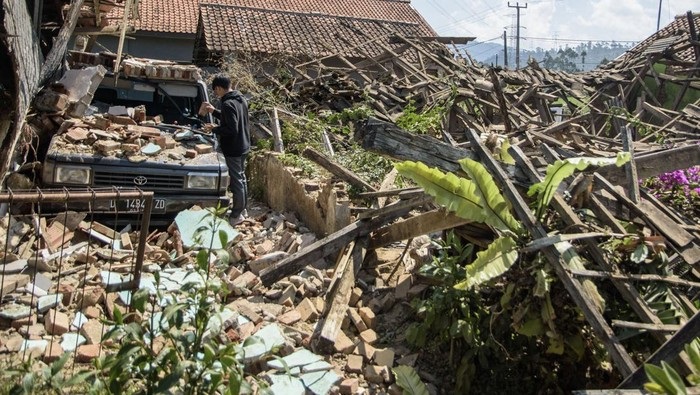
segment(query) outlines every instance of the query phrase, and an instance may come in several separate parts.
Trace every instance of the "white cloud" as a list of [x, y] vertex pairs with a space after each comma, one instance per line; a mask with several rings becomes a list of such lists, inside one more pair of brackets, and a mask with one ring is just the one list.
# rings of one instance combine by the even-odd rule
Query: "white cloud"
[[[527, 4], [527, 9], [521, 9], [521, 37], [531, 37], [520, 44], [524, 47], [550, 47], [555, 45], [554, 38], [578, 40], [595, 40], [640, 41], [654, 33], [656, 26], [659, 2], [655, 0], [533, 0], [518, 2], [521, 6]], [[476, 36], [480, 42], [502, 35], [504, 27], [511, 36], [510, 26], [515, 24], [515, 8], [507, 8], [507, 2], [483, 0], [464, 2], [449, 0], [412, 0], [412, 4], [441, 36]], [[700, 12], [698, 0], [662, 0], [661, 28], [671, 22], [676, 15], [684, 14], [695, 6], [695, 12]], [[516, 1], [511, 1], [510, 5], [515, 5]], [[546, 40], [538, 40], [533, 38], [543, 38]]]

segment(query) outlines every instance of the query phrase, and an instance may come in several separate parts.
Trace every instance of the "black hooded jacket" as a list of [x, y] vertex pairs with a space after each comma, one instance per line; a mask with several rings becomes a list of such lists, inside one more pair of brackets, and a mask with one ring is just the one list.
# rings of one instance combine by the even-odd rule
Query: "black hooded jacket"
[[221, 99], [221, 110], [215, 110], [212, 115], [220, 121], [220, 125], [214, 128], [213, 132], [217, 134], [222, 151], [225, 156], [241, 156], [248, 153], [250, 149], [250, 138], [247, 101], [239, 91], [235, 90], [226, 93]]

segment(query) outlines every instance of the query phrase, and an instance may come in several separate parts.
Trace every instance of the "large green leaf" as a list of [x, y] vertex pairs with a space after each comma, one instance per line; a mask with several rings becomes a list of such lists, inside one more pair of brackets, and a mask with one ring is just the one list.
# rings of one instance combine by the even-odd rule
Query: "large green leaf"
[[477, 257], [472, 264], [466, 266], [466, 276], [465, 280], [455, 285], [455, 289], [466, 290], [486, 282], [505, 273], [516, 261], [518, 257], [517, 245], [514, 239], [506, 236], [498, 239], [491, 243], [486, 250], [477, 253]]
[[508, 230], [517, 233], [521, 230], [520, 224], [510, 212], [510, 208], [503, 197], [494, 181], [492, 176], [482, 164], [471, 159], [465, 158], [458, 162], [462, 168], [476, 185], [475, 192], [481, 197], [481, 201], [485, 202], [484, 209], [486, 212], [486, 223], [500, 230]]
[[431, 168], [420, 162], [405, 161], [395, 165], [398, 172], [402, 175], [410, 178], [426, 191], [425, 192], [434, 197], [437, 203], [443, 206], [450, 211], [463, 218], [477, 222], [485, 222], [484, 204], [480, 197], [476, 192], [475, 184], [469, 180], [458, 177], [451, 173], [444, 173], [437, 169]]
[[403, 391], [404, 395], [428, 395], [429, 393], [426, 385], [421, 380], [418, 374], [411, 366], [401, 365], [392, 369], [393, 372], [396, 378], [396, 383]]
[[576, 170], [580, 171], [584, 170], [590, 165], [602, 166], [615, 164], [618, 167], [623, 165], [631, 159], [630, 153], [626, 152], [622, 152], [617, 154], [616, 158], [604, 158], [584, 157], [570, 158], [563, 160], [557, 160], [555, 163], [548, 165], [545, 178], [543, 181], [532, 185], [528, 191], [529, 196], [537, 195], [537, 208], [536, 215], [540, 219], [544, 211], [549, 204], [556, 190], [561, 182], [566, 178], [572, 175]]
[[675, 370], [672, 369], [666, 362], [662, 361], [661, 367], [649, 364], [645, 364], [644, 367], [647, 376], [652, 382], [657, 384], [662, 387], [667, 394], [686, 394], [687, 392], [683, 381]]

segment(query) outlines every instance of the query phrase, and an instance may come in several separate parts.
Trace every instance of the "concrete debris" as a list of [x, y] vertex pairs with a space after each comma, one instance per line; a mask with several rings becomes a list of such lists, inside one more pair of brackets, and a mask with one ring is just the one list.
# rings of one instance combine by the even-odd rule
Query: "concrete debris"
[[[146, 255], [138, 285], [157, 300], [157, 308], [137, 318], [149, 322], [154, 341], [158, 344], [165, 329], [162, 309], [175, 301], [182, 285], [204, 286], [205, 278], [195, 270], [195, 257], [200, 245], [211, 245], [214, 250], [226, 250], [232, 259], [221, 280], [232, 292], [232, 296], [210, 320], [205, 336], [220, 336], [239, 343], [241, 361], [251, 369], [265, 367], [271, 391], [278, 394], [306, 393], [321, 394], [366, 391], [370, 385], [387, 386], [392, 380], [388, 368], [395, 365], [395, 360], [406, 356], [380, 343], [377, 331], [377, 312], [368, 307], [376, 298], [373, 277], [362, 275], [365, 291], [358, 287], [352, 287], [345, 325], [341, 329], [331, 355], [321, 354], [311, 346], [314, 329], [325, 317], [334, 270], [328, 260], [322, 259], [266, 287], [260, 281], [259, 273], [289, 256], [289, 239], [307, 247], [318, 239], [290, 215], [275, 213], [261, 207], [248, 208], [254, 214], [244, 223], [234, 228], [213, 216], [210, 211], [196, 208], [182, 211], [167, 230], [156, 230], [147, 238]], [[43, 262], [44, 266], [28, 264], [33, 260], [16, 259], [12, 254], [32, 232], [33, 223], [23, 223], [24, 219], [9, 220], [18, 238], [7, 251], [0, 318], [0, 323], [10, 330], [0, 333], [0, 353], [10, 354], [31, 349], [32, 355], [49, 362], [57, 359], [64, 352], [73, 352], [76, 363], [88, 363], [102, 353], [111, 352], [111, 344], [102, 338], [111, 328], [102, 320], [113, 318], [115, 310], [126, 311], [133, 295], [128, 288], [134, 278], [133, 251], [122, 249], [121, 239], [139, 240], [137, 231], [119, 231], [101, 223], [87, 221], [82, 217], [76, 223], [63, 226], [73, 232], [72, 239], [51, 252], [48, 241], [29, 248], [35, 262]], [[203, 230], [211, 225], [228, 234], [228, 241], [225, 245]], [[182, 242], [182, 252], [176, 251], [175, 234]], [[7, 234], [7, 221], [0, 228], [0, 236]], [[184, 322], [190, 322], [195, 316], [187, 313]], [[218, 264], [218, 258], [214, 255], [210, 264]], [[47, 219], [46, 223], [60, 223]]]

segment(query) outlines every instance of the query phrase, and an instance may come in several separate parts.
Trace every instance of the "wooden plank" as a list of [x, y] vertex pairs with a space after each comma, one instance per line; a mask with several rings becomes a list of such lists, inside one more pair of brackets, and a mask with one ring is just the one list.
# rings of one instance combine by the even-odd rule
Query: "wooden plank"
[[370, 236], [370, 249], [374, 249], [396, 242], [435, 232], [460, 226], [471, 222], [441, 208], [418, 215], [376, 230]]
[[[606, 347], [617, 369], [624, 375], [629, 374], [635, 370], [636, 365], [605, 320], [598, 308], [585, 296], [582, 286], [566, 269], [563, 263], [562, 258], [556, 247], [551, 246], [541, 250], [554, 269], [562, 283], [576, 304], [582, 311], [586, 319], [596, 334]], [[467, 134], [474, 149], [495, 180], [502, 188], [506, 197], [510, 201], [517, 216], [531, 235], [535, 238], [543, 238], [548, 236], [546, 231], [533, 215], [528, 205], [510, 180], [507, 175], [480, 140], [478, 135], [473, 130], [468, 130]]]
[[353, 172], [338, 164], [319, 152], [310, 147], [306, 147], [302, 153], [302, 155], [318, 164], [336, 176], [347, 182], [351, 185], [366, 191], [376, 192], [378, 190], [362, 179]]
[[348, 245], [346, 254], [343, 254], [342, 258], [338, 265], [342, 272], [335, 275], [341, 275], [334, 292], [330, 292], [325, 304], [329, 306], [328, 312], [322, 323], [317, 326], [317, 330], [314, 334], [312, 341], [314, 345], [314, 351], [330, 354], [334, 352], [334, 346], [343, 321], [345, 317], [357, 274], [361, 268], [362, 264], [366, 255], [367, 247], [367, 239], [363, 238]]
[[298, 251], [261, 272], [259, 277], [264, 285], [269, 286], [284, 277], [297, 273], [306, 266], [339, 251], [351, 241], [360, 236], [367, 235], [373, 230], [406, 214], [416, 207], [425, 203], [425, 199], [421, 198], [412, 199], [408, 203], [404, 201], [389, 205], [382, 209], [381, 215], [370, 220], [359, 220]]
[[570, 270], [573, 276], [604, 278], [627, 281], [656, 282], [660, 282], [675, 285], [690, 287], [700, 288], [700, 283], [686, 280], [675, 276], [663, 276], [651, 274], [628, 274], [618, 273], [587, 270]]
[[398, 196], [401, 192], [421, 190], [417, 187], [406, 187], [408, 188], [394, 189], [388, 189], [384, 190], [384, 189], [376, 191], [359, 193], [357, 196], [361, 198], [376, 198], [383, 197]]
[[612, 320], [611, 322], [612, 326], [626, 328], [639, 329], [647, 331], [660, 332], [674, 332], [678, 331], [682, 325], [653, 324], [641, 323], [625, 321], [617, 320]]
[[660, 232], [675, 245], [679, 247], [686, 246], [693, 242], [694, 237], [653, 205], [644, 199], [642, 199], [636, 204], [609, 182], [598, 174], [595, 174], [595, 180], [596, 184], [602, 187], [642, 219], [648, 222], [648, 224]]
[[677, 332], [667, 341], [638, 368], [633, 373], [628, 375], [625, 379], [618, 387], [620, 389], [632, 389], [636, 388], [641, 389], [646, 381], [646, 374], [644, 370], [644, 364], [649, 364], [660, 365], [661, 361], [672, 361], [683, 349], [685, 344], [689, 343], [700, 335], [700, 313], [696, 313], [690, 320], [683, 325], [681, 329]]
[[498, 104], [505, 127], [505, 133], [509, 135], [512, 131], [512, 126], [508, 109], [506, 100], [500, 85], [500, 80], [494, 69], [490, 67], [489, 73], [491, 80], [493, 84], [494, 91]]
[[624, 165], [627, 178], [626, 188], [629, 192], [630, 198], [633, 202], [637, 203], [641, 200], [638, 177], [633, 144], [633, 140], [630, 128], [625, 124], [620, 131], [623, 144], [623, 149], [629, 153], [631, 157], [630, 161]]
[[[675, 148], [642, 155], [635, 158], [638, 173], [638, 177], [642, 179], [681, 169], [685, 169], [697, 165], [700, 161], [700, 145], [696, 144], [692, 144], [684, 147]], [[615, 185], [626, 185], [627, 179], [624, 168], [619, 168], [615, 166], [607, 166], [598, 170], [597, 173]]]

